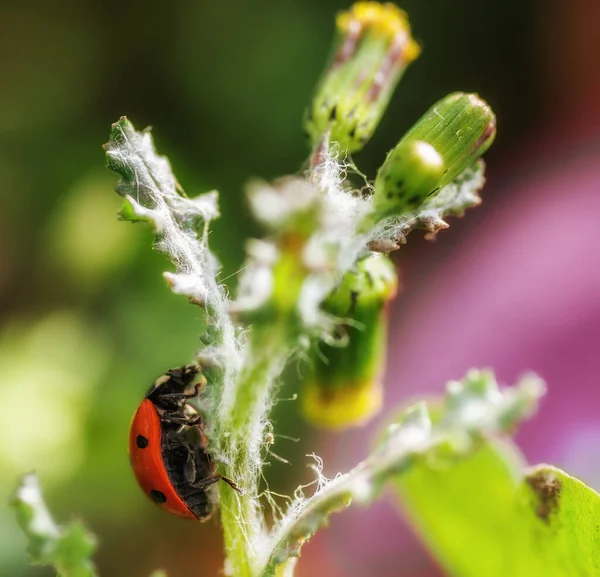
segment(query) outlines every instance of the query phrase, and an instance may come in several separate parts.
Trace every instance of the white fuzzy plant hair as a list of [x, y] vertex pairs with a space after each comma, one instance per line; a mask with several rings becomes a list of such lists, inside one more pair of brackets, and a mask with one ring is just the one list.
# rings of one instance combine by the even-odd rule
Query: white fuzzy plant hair
[[[405, 465], [414, 453], [425, 453], [458, 428], [456, 415], [449, 409], [447, 418], [433, 425], [424, 404], [409, 410], [382, 442], [380, 448], [349, 473], [327, 480], [322, 474], [322, 462], [315, 457], [316, 488], [308, 498], [300, 488], [290, 500], [286, 511], [282, 511], [268, 491], [266, 499], [260, 499], [259, 488], [265, 456], [265, 440], [272, 431], [268, 413], [276, 400], [277, 383], [289, 358], [305, 350], [312, 339], [324, 338], [335, 328], [336, 320], [321, 309], [322, 302], [357, 261], [373, 250], [397, 249], [412, 229], [423, 228], [431, 234], [447, 226], [443, 219], [479, 202], [478, 191], [484, 183], [482, 161], [476, 164], [413, 212], [386, 218], [372, 225], [372, 187], [336, 146], [315, 150], [305, 173], [270, 183], [254, 181], [247, 187], [252, 214], [267, 232], [264, 239], [248, 241], [246, 262], [240, 271], [235, 301], [217, 280], [220, 268], [207, 243], [210, 221], [219, 215], [216, 191], [188, 199], [174, 177], [167, 159], [158, 155], [148, 131], [137, 132], [125, 117], [114, 125], [111, 140], [106, 146], [109, 166], [122, 176], [116, 189], [125, 199], [122, 218], [150, 222], [156, 234], [156, 248], [172, 262], [176, 271], [164, 273], [172, 292], [183, 295], [206, 311], [206, 330], [196, 359], [212, 379], [201, 404], [206, 415], [210, 450], [220, 469], [240, 486], [241, 494], [224, 487], [221, 491], [221, 515], [227, 555], [226, 574], [273, 576], [281, 565], [293, 566], [303, 543], [323, 524], [329, 514], [353, 500], [368, 504], [379, 492], [385, 478]], [[466, 435], [471, 440], [479, 431], [497, 428], [506, 414], [514, 414], [513, 421], [530, 413], [542, 388], [536, 379], [525, 380], [508, 395], [500, 393], [490, 374], [473, 373], [462, 383], [452, 384], [449, 394], [463, 398], [463, 406], [477, 406], [485, 415]], [[274, 317], [269, 323], [252, 322], [252, 313], [269, 304], [276, 289], [278, 263], [285, 257], [286, 245], [280, 241], [302, 221], [304, 225], [298, 276], [301, 280], [292, 307], [297, 322], [294, 334], [286, 331], [287, 319]], [[269, 529], [263, 511], [266, 502], [275, 507], [275, 524]], [[468, 386], [483, 379], [495, 394], [486, 396]], [[361, 188], [351, 186], [351, 175], [361, 180]]]
[[[124, 116], [114, 124], [106, 150], [108, 167], [120, 176], [116, 189], [124, 201], [120, 215], [123, 220], [148, 223], [155, 231], [154, 247], [173, 264], [163, 276], [173, 293], [187, 297], [202, 313], [196, 362], [204, 388], [198, 398], [188, 399], [202, 415], [206, 443], [199, 446], [219, 474], [201, 480], [209, 483], [224, 478], [229, 483], [215, 483], [205, 491], [218, 502], [225, 549], [224, 573], [232, 577], [292, 577], [303, 545], [327, 522], [330, 515], [352, 503], [368, 506], [388, 484], [398, 489], [403, 474], [416, 468], [432, 470], [472, 454], [481, 447], [495, 451], [489, 437], [511, 431], [534, 411], [545, 386], [536, 376], [526, 376], [513, 387], [500, 388], [492, 372], [472, 370], [461, 380], [448, 382], [443, 399], [402, 408], [381, 432], [374, 447], [351, 471], [325, 478], [322, 459], [312, 453], [308, 458], [315, 480], [286, 496], [271, 492], [265, 472], [269, 456], [286, 461], [270, 450], [277, 435], [269, 414], [278, 399], [279, 382], [290, 359], [309, 360], [311, 373], [299, 394], [305, 416], [310, 417], [311, 402], [318, 424], [337, 424], [331, 413], [345, 425], [374, 414], [381, 403], [381, 370], [385, 361], [386, 309], [397, 288], [396, 270], [386, 254], [401, 248], [412, 230], [421, 228], [429, 239], [448, 226], [445, 220], [479, 203], [485, 168], [482, 157], [494, 140], [497, 123], [492, 109], [476, 94], [453, 92], [432, 105], [388, 153], [372, 181], [362, 174], [350, 157], [369, 141], [386, 109], [396, 84], [421, 50], [412, 37], [407, 15], [392, 3], [358, 2], [338, 16], [335, 48], [305, 115], [304, 127], [312, 149], [304, 171], [269, 182], [252, 180], [246, 190], [252, 216], [262, 229], [263, 237], [246, 241], [246, 259], [229, 294], [218, 261], [209, 246], [211, 222], [220, 216], [216, 190], [190, 199], [174, 177], [168, 160], [157, 153], [149, 130], [138, 132]], [[14, 498], [35, 561], [54, 565], [60, 574], [97, 577], [91, 558], [95, 539], [79, 526], [56, 526], [45, 508], [36, 478], [28, 475]], [[62, 569], [66, 556], [74, 572]]]

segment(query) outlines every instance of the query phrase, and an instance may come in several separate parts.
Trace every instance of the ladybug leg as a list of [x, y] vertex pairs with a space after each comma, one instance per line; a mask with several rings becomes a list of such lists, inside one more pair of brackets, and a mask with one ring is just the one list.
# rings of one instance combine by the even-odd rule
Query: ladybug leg
[[203, 477], [199, 476], [197, 467], [196, 466], [196, 453], [190, 446], [186, 445], [184, 447], [187, 453], [185, 459], [183, 470], [184, 477], [187, 483], [196, 489], [202, 491], [222, 479], [223, 477], [218, 474], [213, 474]]
[[241, 491], [235, 482], [228, 478], [218, 473], [213, 473], [206, 476], [198, 477], [198, 470], [196, 466], [196, 457], [197, 455], [190, 446], [184, 446], [187, 452], [185, 465], [184, 466], [184, 475], [187, 482], [193, 487], [201, 491], [216, 483], [221, 480], [225, 482], [235, 490], [241, 493]]
[[230, 479], [219, 474], [215, 473], [207, 477], [205, 477], [197, 481], [192, 484], [196, 489], [204, 490], [210, 486], [220, 481], [224, 481], [233, 489], [240, 493], [242, 493], [241, 489], [237, 485], [237, 484]]
[[226, 477], [219, 475], [220, 479], [226, 483], [233, 489], [242, 494], [242, 490], [238, 487], [236, 483], [230, 479]]
[[162, 422], [167, 423], [171, 425], [178, 425], [177, 431], [181, 433], [186, 427], [201, 426], [203, 425], [202, 417], [199, 415], [187, 416], [183, 416], [177, 411], [165, 411], [161, 416]]
[[196, 383], [195, 387], [194, 388], [194, 392], [190, 393], [184, 393], [182, 394], [184, 398], [195, 398], [199, 396], [200, 392], [204, 387], [206, 384], [206, 380], [204, 377], [200, 382]]
[[238, 492], [242, 492], [234, 481], [217, 473], [199, 479], [197, 478], [198, 474], [195, 459], [194, 460], [195, 454], [190, 447], [186, 447], [187, 452], [186, 459], [183, 469], [184, 477], [187, 483], [200, 491], [204, 491], [205, 489], [221, 480], [227, 483], [231, 487]]
[[172, 393], [165, 393], [160, 395], [160, 398], [167, 398], [172, 399], [183, 400], [191, 398], [195, 398], [199, 396], [200, 392], [207, 382], [204, 380], [197, 383], [194, 388], [194, 391], [189, 393], [182, 392]]
[[194, 486], [197, 476], [197, 470], [195, 462], [194, 455], [193, 451], [188, 447], [186, 447], [187, 453], [186, 458], [183, 469], [183, 474], [186, 482]]
[[201, 416], [202, 415], [196, 414], [189, 417], [188, 418], [188, 426], [193, 426], [203, 424], [203, 420]]
[[218, 474], [214, 474], [197, 480], [193, 483], [194, 488], [201, 490], [204, 490], [210, 486], [218, 482], [222, 477]]
[[184, 426], [193, 426], [202, 423], [202, 417], [198, 414], [187, 416], [182, 416], [180, 411], [166, 411], [161, 414], [161, 419], [170, 423], [177, 424]]

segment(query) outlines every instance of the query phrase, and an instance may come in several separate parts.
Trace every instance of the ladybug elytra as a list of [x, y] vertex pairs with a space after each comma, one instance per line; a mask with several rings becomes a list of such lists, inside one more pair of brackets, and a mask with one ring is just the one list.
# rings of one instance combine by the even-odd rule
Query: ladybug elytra
[[239, 490], [234, 483], [216, 472], [216, 466], [207, 450], [206, 438], [203, 433], [204, 422], [197, 410], [188, 403], [189, 399], [197, 397], [206, 381], [201, 375], [196, 364], [170, 370], [155, 382], [142, 401], [132, 421], [129, 438], [129, 453], [134, 474], [142, 490], [162, 509], [182, 517], [204, 521], [210, 517], [214, 510], [214, 503], [206, 489], [220, 480], [227, 482], [232, 488]]

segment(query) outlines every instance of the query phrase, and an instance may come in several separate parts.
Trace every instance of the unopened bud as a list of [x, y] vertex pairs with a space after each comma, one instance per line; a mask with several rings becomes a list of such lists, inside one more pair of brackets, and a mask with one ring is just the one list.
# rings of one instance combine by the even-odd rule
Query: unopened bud
[[382, 401], [382, 374], [386, 357], [387, 339], [387, 305], [397, 292], [397, 277], [394, 264], [386, 257], [378, 253], [359, 262], [356, 270], [347, 273], [338, 288], [330, 294], [322, 306], [325, 311], [341, 319], [338, 331], [345, 341], [337, 347], [321, 342], [300, 398], [304, 416], [315, 425], [328, 428], [341, 428], [361, 424], [378, 412]]
[[361, 149], [371, 137], [384, 113], [394, 89], [406, 68], [419, 55], [419, 47], [412, 38], [409, 24], [406, 14], [392, 3], [358, 2], [349, 10], [339, 14], [337, 20], [337, 36], [333, 57], [318, 86], [312, 103], [306, 115], [305, 126], [313, 146], [318, 146], [327, 134], [329, 141], [337, 141], [342, 151], [355, 152]]
[[438, 187], [445, 170], [445, 165], [441, 156], [435, 148], [426, 142], [418, 140], [403, 140], [389, 153], [384, 163], [378, 172], [375, 183], [374, 190], [373, 206], [379, 218], [394, 214], [399, 214], [412, 211], [426, 200], [429, 194]]
[[496, 132], [496, 118], [490, 107], [475, 94], [453, 93], [436, 103], [405, 135], [395, 148], [390, 152], [379, 170], [375, 181], [373, 202], [377, 218], [382, 218], [391, 214], [401, 214], [415, 209], [443, 187], [451, 182], [474, 163], [492, 145]]

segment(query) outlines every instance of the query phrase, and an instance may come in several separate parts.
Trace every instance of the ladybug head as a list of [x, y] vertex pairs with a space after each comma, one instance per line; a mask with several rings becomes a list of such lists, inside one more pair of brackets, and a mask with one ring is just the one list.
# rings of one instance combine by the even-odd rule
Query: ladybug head
[[170, 370], [165, 374], [158, 378], [146, 394], [146, 398], [150, 400], [155, 406], [165, 410], [173, 410], [182, 409], [186, 403], [186, 399], [196, 396], [198, 391], [197, 385], [201, 383], [202, 379], [198, 365], [192, 364]]

